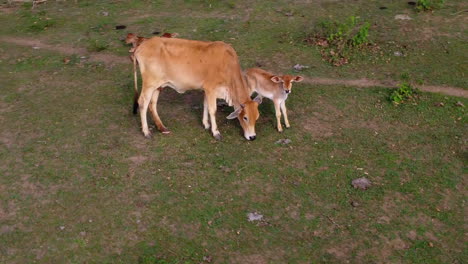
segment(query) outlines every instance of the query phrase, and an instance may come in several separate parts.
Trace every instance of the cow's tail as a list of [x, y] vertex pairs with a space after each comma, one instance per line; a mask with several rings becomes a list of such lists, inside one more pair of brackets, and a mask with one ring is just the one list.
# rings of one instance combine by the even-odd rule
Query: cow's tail
[[134, 91], [135, 89], [134, 97], [133, 110], [133, 114], [137, 115], [139, 105], [138, 104], [139, 94], [138, 89], [138, 85], [137, 66], [137, 62], [135, 54], [135, 51], [132, 55], [133, 64], [134, 80]]

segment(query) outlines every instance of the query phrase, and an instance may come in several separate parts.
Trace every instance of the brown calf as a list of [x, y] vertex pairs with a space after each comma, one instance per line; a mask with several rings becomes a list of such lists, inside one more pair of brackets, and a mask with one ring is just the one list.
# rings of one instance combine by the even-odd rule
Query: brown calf
[[281, 114], [280, 109], [282, 110], [284, 117], [286, 127], [290, 128], [285, 102], [288, 96], [291, 92], [292, 82], [301, 82], [304, 77], [289, 75], [275, 75], [259, 68], [251, 68], [246, 71], [246, 76], [249, 88], [251, 93], [256, 92], [261, 97], [266, 97], [273, 101], [275, 108], [277, 123], [277, 128], [279, 132], [283, 131], [281, 123]]

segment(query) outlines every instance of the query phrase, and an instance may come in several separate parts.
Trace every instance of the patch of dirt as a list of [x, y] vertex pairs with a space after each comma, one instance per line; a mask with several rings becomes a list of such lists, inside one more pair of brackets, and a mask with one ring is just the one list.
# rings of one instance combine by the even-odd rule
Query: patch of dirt
[[5, 131], [0, 134], [0, 144], [6, 146], [7, 149], [11, 149], [15, 143], [15, 135], [10, 132]]
[[[391, 80], [382, 81], [365, 79], [367, 78], [352, 80], [345, 80], [322, 78], [307, 78], [302, 82], [315, 85], [340, 85], [366, 88], [367, 87], [377, 87], [396, 88], [398, 83], [398, 82]], [[428, 85], [415, 85], [415, 87], [421, 90], [426, 92], [446, 94], [447, 95], [468, 98], [468, 91], [461, 88], [455, 87], [446, 86]]]
[[182, 223], [174, 221], [169, 220], [167, 217], [163, 217], [160, 221], [160, 226], [170, 231], [173, 235], [186, 237], [190, 239], [194, 239], [200, 232], [201, 224], [199, 223]]
[[73, 55], [75, 54], [84, 55], [89, 58], [89, 61], [99, 62], [103, 62], [109, 65], [126, 63], [130, 63], [127, 57], [104, 53], [89, 53], [86, 49], [73, 47], [64, 45], [52, 45], [44, 43], [42, 41], [35, 39], [30, 39], [14, 37], [1, 37], [0, 41], [12, 44], [23, 46], [38, 47], [41, 49], [52, 51], [67, 55]]
[[265, 264], [269, 263], [268, 259], [265, 257], [259, 254], [248, 255], [238, 254], [237, 255], [230, 258], [229, 263], [250, 264]]
[[357, 243], [355, 241], [349, 240], [348, 240], [327, 249], [326, 250], [327, 253], [332, 255], [338, 259], [342, 260], [349, 259], [351, 256], [351, 252], [357, 247]]
[[[320, 108], [326, 110], [322, 113], [318, 112], [313, 112], [310, 114], [306, 115], [307, 117], [303, 119], [302, 124], [303, 128], [310, 133], [312, 137], [317, 138], [326, 138], [334, 135], [334, 128], [332, 125], [333, 117], [337, 117], [341, 116], [341, 111], [330, 105], [320, 104]], [[326, 112], [328, 114], [322, 114]]]
[[[110, 65], [116, 64], [131, 63], [126, 56], [121, 56], [105, 53], [88, 53], [85, 49], [72, 47], [64, 45], [57, 46], [44, 43], [39, 40], [35, 40], [31, 39], [14, 37], [1, 37], [0, 41], [25, 46], [34, 46], [68, 55], [77, 54], [84, 55], [88, 55], [90, 61], [99, 61]], [[365, 78], [353, 80], [346, 80], [322, 78], [305, 78], [303, 82], [315, 85], [341, 85], [357, 87], [396, 87], [397, 82], [392, 80], [383, 81], [371, 80]], [[440, 93], [453, 96], [468, 98], [468, 91], [461, 88], [445, 86], [425, 85], [416, 85], [417, 88], [425, 92]], [[280, 68], [290, 69], [290, 66], [280, 65]], [[277, 54], [277, 56], [286, 56], [283, 54]], [[284, 61], [280, 59], [274, 61]]]
[[[229, 257], [228, 261], [225, 263], [248, 264], [255, 264], [278, 263], [287, 263], [284, 258], [285, 254], [284, 249], [278, 248], [274, 250], [262, 251], [256, 254], [245, 254], [238, 252], [233, 252]], [[267, 241], [264, 241], [264, 245], [265, 243]]]

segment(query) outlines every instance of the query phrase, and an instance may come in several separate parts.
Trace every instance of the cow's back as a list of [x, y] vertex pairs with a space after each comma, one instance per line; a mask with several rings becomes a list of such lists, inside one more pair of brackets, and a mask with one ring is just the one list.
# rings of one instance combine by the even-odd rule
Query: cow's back
[[153, 79], [163, 79], [168, 82], [174, 82], [180, 86], [184, 86], [184, 90], [189, 89], [200, 89], [200, 86], [210, 81], [216, 82], [221, 85], [231, 81], [233, 71], [240, 69], [236, 53], [231, 46], [222, 42], [208, 42], [189, 40], [154, 37], [142, 43], [135, 53], [142, 73], [146, 78]]

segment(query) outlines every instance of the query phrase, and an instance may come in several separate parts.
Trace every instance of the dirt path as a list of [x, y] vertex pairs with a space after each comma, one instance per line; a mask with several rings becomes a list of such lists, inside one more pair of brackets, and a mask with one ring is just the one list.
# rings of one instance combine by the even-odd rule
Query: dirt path
[[[100, 61], [110, 65], [115, 64], [130, 63], [129, 59], [124, 56], [119, 56], [107, 53], [89, 53], [86, 49], [60, 45], [52, 45], [44, 43], [39, 40], [35, 40], [13, 37], [1, 37], [0, 41], [3, 42], [25, 46], [37, 47], [41, 49], [55, 51], [67, 55], [77, 54], [88, 56], [90, 61]], [[341, 85], [359, 87], [383, 87], [387, 88], [392, 87], [396, 87], [397, 82], [392, 80], [384, 81], [366, 79], [346, 80], [323, 78], [311, 78], [307, 77], [303, 82], [316, 85]], [[468, 90], [456, 87], [447, 86], [425, 85], [417, 85], [416, 87], [425, 92], [439, 93], [454, 96], [468, 98]]]

